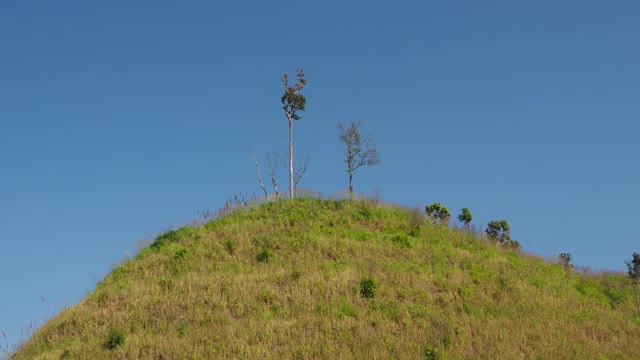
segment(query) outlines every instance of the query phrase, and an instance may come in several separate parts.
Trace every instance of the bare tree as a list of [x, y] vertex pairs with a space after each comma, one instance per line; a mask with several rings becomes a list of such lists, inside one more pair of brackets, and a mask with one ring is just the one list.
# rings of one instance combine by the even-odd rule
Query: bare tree
[[310, 157], [308, 156], [303, 156], [296, 161], [296, 165], [294, 167], [294, 189], [298, 189], [298, 184], [303, 176], [307, 170], [308, 166], [310, 162]]
[[294, 172], [293, 151], [293, 120], [300, 120], [301, 116], [296, 113], [299, 111], [305, 111], [306, 107], [306, 99], [300, 92], [306, 84], [305, 74], [301, 68], [295, 71], [298, 81], [293, 86], [289, 86], [288, 73], [283, 74], [282, 80], [284, 87], [284, 93], [281, 100], [285, 114], [288, 120], [289, 126], [289, 183], [290, 199], [293, 199], [295, 195]]
[[363, 166], [369, 166], [377, 164], [380, 160], [376, 146], [371, 135], [362, 136], [360, 130], [362, 123], [361, 121], [352, 121], [346, 126], [342, 123], [338, 123], [339, 138], [343, 145], [343, 149], [345, 152], [345, 161], [349, 175], [349, 191], [351, 198], [353, 195], [353, 172], [357, 169]]
[[283, 158], [279, 153], [274, 151], [274, 152], [269, 153], [265, 156], [267, 160], [268, 168], [269, 166], [269, 174], [274, 191], [274, 196], [276, 201], [279, 200], [280, 194], [277, 183], [277, 169], [281, 163], [283, 165]]
[[268, 201], [269, 197], [269, 196], [262, 179], [261, 172], [259, 164], [252, 151], [251, 152], [250, 150], [249, 155], [251, 158], [255, 163], [257, 171], [257, 178], [259, 182], [260, 186], [265, 194], [265, 196]]

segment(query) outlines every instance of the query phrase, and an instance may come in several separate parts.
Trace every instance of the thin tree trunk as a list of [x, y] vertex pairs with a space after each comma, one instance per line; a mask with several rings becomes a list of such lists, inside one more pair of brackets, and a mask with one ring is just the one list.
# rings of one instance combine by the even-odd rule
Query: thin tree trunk
[[349, 187], [350, 199], [353, 199], [353, 194], [352, 175], [352, 171], [350, 171], [349, 174]]
[[259, 182], [260, 186], [265, 194], [265, 197], [268, 202], [269, 200], [269, 196], [267, 191], [264, 185], [261, 175], [260, 167], [258, 162], [256, 158], [254, 157], [252, 153], [251, 152], [250, 157], [255, 161], [257, 172], [257, 178]]
[[294, 199], [294, 173], [293, 168], [294, 170], [293, 157], [293, 144], [292, 140], [293, 134], [293, 122], [291, 116], [288, 116], [289, 124], [289, 181], [290, 199]]

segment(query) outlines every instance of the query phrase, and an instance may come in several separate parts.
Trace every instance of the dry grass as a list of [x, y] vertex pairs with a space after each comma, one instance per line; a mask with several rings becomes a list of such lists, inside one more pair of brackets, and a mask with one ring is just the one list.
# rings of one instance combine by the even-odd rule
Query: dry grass
[[[442, 359], [486, 358], [491, 359], [524, 359], [631, 358], [640, 351], [640, 321], [634, 311], [632, 294], [623, 274], [578, 275], [550, 262], [478, 239], [472, 234], [424, 222], [411, 210], [370, 201], [326, 200], [308, 198], [243, 208], [209, 223], [186, 227], [160, 236], [152, 245], [114, 270], [85, 299], [50, 320], [16, 352], [13, 359], [175, 359], [340, 358], [389, 359], [426, 358], [428, 352]], [[359, 285], [364, 278], [373, 278], [377, 284], [373, 299], [361, 296]], [[264, 251], [272, 256], [257, 258]]]

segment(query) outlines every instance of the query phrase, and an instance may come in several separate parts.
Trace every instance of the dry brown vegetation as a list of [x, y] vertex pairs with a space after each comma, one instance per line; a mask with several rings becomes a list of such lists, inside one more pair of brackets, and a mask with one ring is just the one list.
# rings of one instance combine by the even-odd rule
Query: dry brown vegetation
[[[635, 313], [631, 289], [624, 274], [579, 275], [561, 266], [478, 238], [471, 233], [424, 221], [415, 211], [364, 201], [338, 201], [306, 198], [264, 204], [250, 209], [239, 210], [211, 222], [162, 234], [152, 245], [111, 272], [85, 299], [51, 319], [16, 352], [13, 359], [236, 359], [289, 358], [432, 359], [598, 359], [632, 358], [640, 352], [640, 321]], [[372, 298], [363, 296], [360, 283], [368, 277], [376, 282]]]

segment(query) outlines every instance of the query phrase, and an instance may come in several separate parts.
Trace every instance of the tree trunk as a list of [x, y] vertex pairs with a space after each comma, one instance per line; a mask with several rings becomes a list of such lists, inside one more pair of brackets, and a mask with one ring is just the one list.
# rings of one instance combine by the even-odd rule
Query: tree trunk
[[289, 124], [289, 185], [290, 199], [294, 199], [294, 173], [293, 168], [294, 170], [293, 157], [293, 144], [292, 140], [293, 134], [293, 121], [291, 117], [292, 116], [288, 116]]
[[349, 189], [350, 199], [353, 199], [353, 194], [352, 175], [352, 171], [349, 171]]

